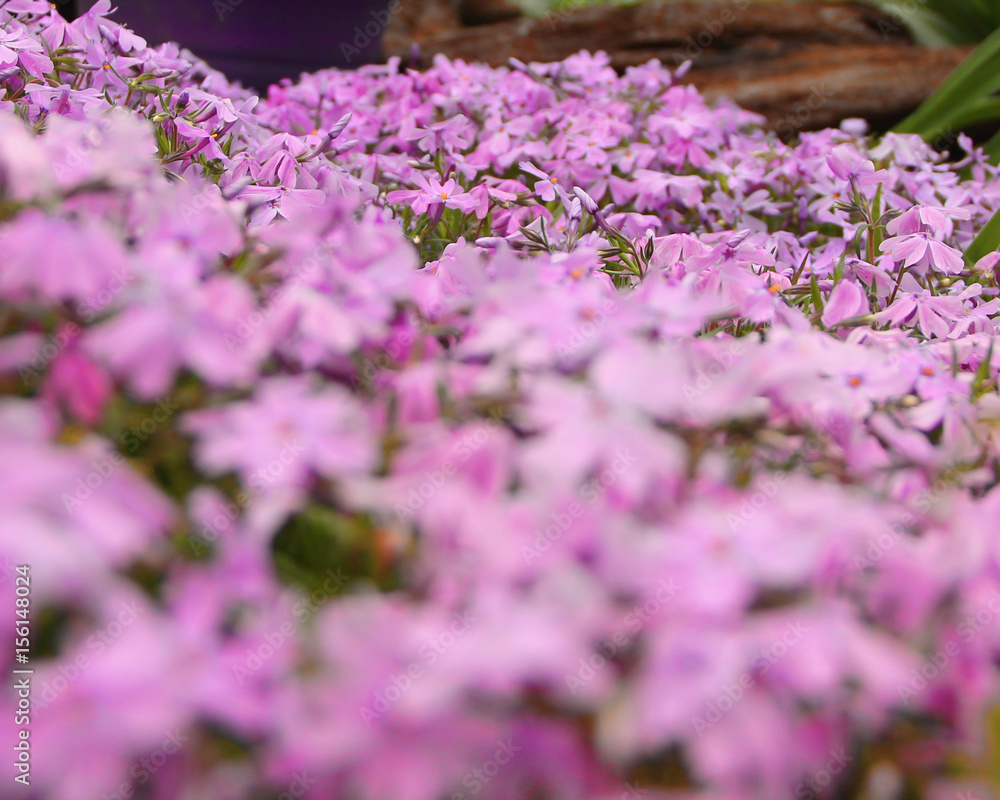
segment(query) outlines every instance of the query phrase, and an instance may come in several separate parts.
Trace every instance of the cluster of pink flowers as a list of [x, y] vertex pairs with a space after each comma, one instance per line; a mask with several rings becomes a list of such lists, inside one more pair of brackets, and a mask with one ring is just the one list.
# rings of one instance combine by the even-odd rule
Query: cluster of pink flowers
[[[108, 0], [70, 24], [41, 0], [9, 0], [0, 6], [0, 447], [0, 616], [14, 629], [13, 567], [32, 567], [32, 782], [21, 795], [39, 800], [321, 798], [370, 800], [652, 798], [763, 800], [785, 797], [950, 798], [991, 763], [986, 726], [1000, 697], [1000, 450], [997, 253], [968, 265], [962, 252], [1000, 204], [998, 171], [963, 137], [966, 159], [953, 164], [910, 135], [868, 140], [860, 120], [782, 144], [751, 114], [725, 103], [712, 108], [656, 61], [617, 76], [602, 54], [496, 69], [439, 59], [424, 73], [399, 63], [306, 75], [256, 98], [174, 44], [155, 48], [107, 18]], [[11, 714], [1, 715], [0, 742], [18, 736]], [[17, 773], [10, 757], [0, 772], [7, 788]]]

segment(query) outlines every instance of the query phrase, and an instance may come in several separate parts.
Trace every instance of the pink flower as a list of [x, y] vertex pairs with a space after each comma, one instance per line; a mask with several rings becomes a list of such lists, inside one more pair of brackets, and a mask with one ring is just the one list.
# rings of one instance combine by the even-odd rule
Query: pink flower
[[964, 268], [964, 262], [960, 252], [937, 240], [929, 232], [918, 232], [888, 238], [881, 243], [880, 249], [894, 259], [897, 263], [901, 262], [903, 267], [917, 266], [919, 274], [924, 275], [929, 268], [947, 274], [959, 274]]
[[833, 289], [824, 307], [822, 318], [822, 323], [825, 327], [830, 328], [847, 319], [864, 315], [870, 312], [870, 307], [867, 295], [853, 280], [841, 280]]
[[961, 318], [963, 310], [962, 298], [954, 296], [935, 296], [926, 290], [903, 294], [890, 306], [876, 315], [880, 322], [888, 322], [893, 325], [902, 325], [908, 322], [915, 323], [916, 328], [929, 337], [944, 338], [948, 336], [956, 321]]
[[76, 221], [48, 217], [41, 210], [29, 209], [8, 224], [4, 244], [4, 267], [0, 272], [0, 294], [13, 301], [34, 300], [75, 300], [82, 306], [93, 306], [102, 292], [131, 271], [128, 257], [118, 238], [99, 220], [91, 217]]
[[565, 206], [569, 206], [569, 196], [560, 186], [557, 178], [544, 171], [539, 169], [529, 162], [523, 161], [518, 164], [521, 169], [540, 179], [534, 183], [533, 188], [535, 192], [543, 202], [552, 202], [558, 193]]
[[476, 201], [452, 178], [442, 183], [435, 177], [426, 178], [418, 173], [412, 179], [420, 187], [417, 191], [405, 190], [398, 190], [387, 193], [387, 202], [391, 204], [407, 202], [416, 214], [423, 214], [433, 207], [457, 208], [464, 213], [471, 213], [476, 207]]
[[335, 479], [367, 472], [375, 465], [375, 453], [367, 419], [355, 400], [343, 389], [331, 385], [318, 390], [305, 378], [285, 377], [262, 381], [252, 399], [217, 409], [193, 412], [185, 416], [182, 429], [196, 437], [196, 458], [204, 470], [215, 475], [236, 470], [247, 489], [259, 493], [282, 488], [304, 488], [312, 473]]
[[954, 229], [954, 220], [969, 220], [971, 215], [968, 209], [926, 206], [915, 206], [910, 209], [888, 223], [886, 227], [888, 233], [895, 235], [903, 235], [916, 233], [929, 229], [938, 233], [945, 238], [951, 237]]
[[44, 74], [52, 71], [53, 63], [45, 53], [41, 44], [18, 22], [9, 20], [0, 29], [0, 72], [8, 71], [13, 67], [19, 67], [35, 78], [42, 79]]
[[57, 355], [51, 365], [42, 390], [43, 395], [52, 401], [64, 405], [74, 417], [85, 423], [93, 425], [100, 420], [105, 404], [111, 393], [112, 386], [106, 372], [99, 367], [78, 348], [75, 341], [71, 341], [64, 350]]
[[872, 161], [861, 156], [853, 146], [843, 144], [834, 148], [826, 158], [827, 164], [836, 177], [848, 182], [854, 182], [860, 187], [866, 187], [886, 182], [888, 178], [887, 170], [876, 170]]

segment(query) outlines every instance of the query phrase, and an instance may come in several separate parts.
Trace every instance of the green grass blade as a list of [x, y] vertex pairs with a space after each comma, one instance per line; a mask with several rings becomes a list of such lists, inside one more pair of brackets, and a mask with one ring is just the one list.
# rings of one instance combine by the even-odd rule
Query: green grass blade
[[960, 114], [966, 111], [978, 101], [990, 95], [1000, 87], [1000, 28], [991, 33], [975, 51], [955, 70], [938, 90], [931, 95], [918, 110], [895, 128], [898, 133], [916, 133], [930, 140], [942, 133], [955, 131], [954, 122], [958, 120]]

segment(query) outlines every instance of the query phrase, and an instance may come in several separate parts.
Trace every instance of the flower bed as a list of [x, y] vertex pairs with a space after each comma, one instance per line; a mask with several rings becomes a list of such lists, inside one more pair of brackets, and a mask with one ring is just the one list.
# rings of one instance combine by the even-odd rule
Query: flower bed
[[[36, 0], [11, 0], [1, 9], [0, 194], [0, 557], [32, 569], [31, 797], [80, 800], [98, 797], [227, 798], [655, 797], [754, 798], [841, 796], [949, 796], [955, 777], [983, 777], [991, 762], [983, 740], [998, 689], [997, 377], [995, 253], [970, 266], [961, 253], [1000, 203], [998, 175], [963, 137], [968, 157], [950, 165], [914, 136], [868, 141], [858, 120], [784, 145], [736, 106], [709, 106], [655, 62], [617, 76], [600, 54], [501, 70], [440, 59], [423, 74], [390, 64], [307, 76], [259, 101], [171, 44], [156, 49], [106, 19], [107, 1], [69, 25]], [[4, 742], [19, 735], [4, 714]]]

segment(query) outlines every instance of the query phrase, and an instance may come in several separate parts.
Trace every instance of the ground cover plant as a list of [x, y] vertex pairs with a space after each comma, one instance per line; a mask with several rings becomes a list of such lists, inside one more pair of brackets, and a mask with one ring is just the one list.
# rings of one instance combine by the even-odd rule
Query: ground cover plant
[[[106, 18], [107, 1], [68, 25], [44, 2], [9, 0], [0, 10], [0, 545], [4, 625], [30, 643], [31, 706], [0, 718], [4, 748], [29, 731], [27, 753], [4, 761], [5, 798], [323, 798], [986, 798], [997, 773], [1000, 565], [995, 251], [969, 263], [962, 254], [1000, 205], [998, 171], [962, 136], [965, 158], [951, 164], [913, 134], [870, 140], [858, 119], [785, 145], [734, 105], [710, 106], [657, 62], [616, 75], [600, 53], [499, 70], [440, 59], [425, 73], [399, 63], [306, 75], [257, 99], [172, 44], [155, 48]], [[31, 573], [30, 619], [17, 615], [14, 580], [21, 565]], [[4, 682], [5, 703], [19, 709], [14, 682]], [[18, 649], [7, 645], [0, 656], [9, 675]]]

